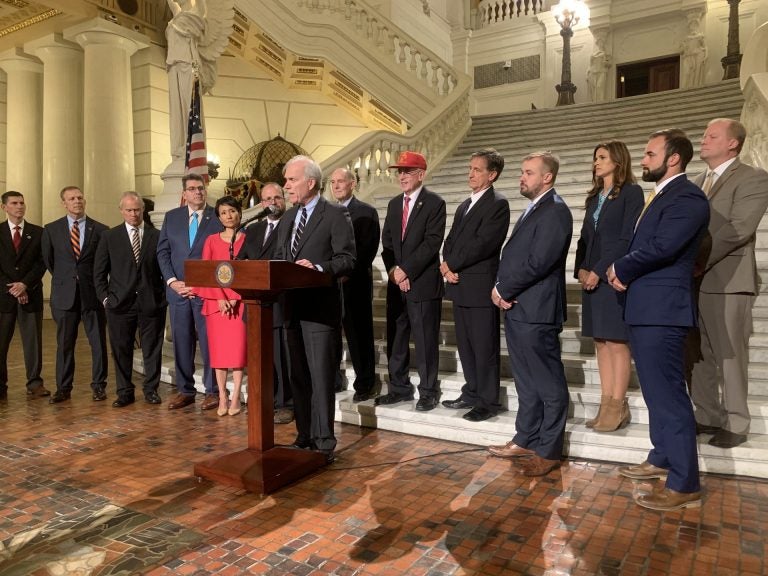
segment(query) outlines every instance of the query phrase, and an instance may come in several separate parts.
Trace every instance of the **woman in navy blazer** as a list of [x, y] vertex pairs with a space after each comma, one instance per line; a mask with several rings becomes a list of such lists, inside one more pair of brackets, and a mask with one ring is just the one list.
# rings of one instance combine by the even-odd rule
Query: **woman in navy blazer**
[[577, 247], [574, 275], [582, 286], [582, 335], [594, 338], [597, 361], [601, 383], [601, 404], [597, 415], [585, 425], [601, 432], [613, 431], [627, 424], [630, 418], [626, 395], [630, 377], [631, 359], [627, 329], [623, 319], [623, 295], [618, 293], [608, 284], [606, 274], [611, 263], [625, 254], [631, 239], [635, 224], [643, 206], [643, 193], [632, 174], [630, 154], [624, 142], [614, 140], [596, 145], [593, 154], [593, 187], [588, 193], [585, 205], [585, 217]]

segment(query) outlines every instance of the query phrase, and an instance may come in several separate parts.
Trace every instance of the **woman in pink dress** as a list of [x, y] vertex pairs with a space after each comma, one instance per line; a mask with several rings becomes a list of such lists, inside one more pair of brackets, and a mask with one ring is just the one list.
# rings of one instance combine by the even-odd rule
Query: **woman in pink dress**
[[[219, 394], [219, 406], [217, 412], [219, 416], [240, 414], [241, 409], [240, 393], [244, 369], [247, 363], [246, 356], [246, 325], [243, 317], [244, 307], [240, 295], [230, 289], [220, 288], [197, 288], [196, 293], [204, 299], [203, 310], [207, 326], [210, 362], [215, 371]], [[230, 260], [230, 246], [235, 233], [234, 250], [235, 257], [242, 247], [245, 236], [242, 232], [237, 232], [242, 216], [240, 202], [231, 196], [224, 196], [216, 202], [215, 211], [225, 231], [212, 235], [207, 238], [202, 251], [202, 259], [215, 260]], [[234, 384], [229, 406], [227, 402], [226, 380], [229, 368], [232, 370]]]

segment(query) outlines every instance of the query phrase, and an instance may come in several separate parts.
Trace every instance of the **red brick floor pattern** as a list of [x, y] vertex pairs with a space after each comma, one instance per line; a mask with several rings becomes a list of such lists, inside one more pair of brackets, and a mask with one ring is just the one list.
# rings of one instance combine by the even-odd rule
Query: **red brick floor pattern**
[[[618, 476], [615, 464], [570, 460], [542, 479], [526, 479], [507, 461], [489, 458], [477, 447], [337, 424], [339, 447], [336, 463], [310, 478], [265, 497], [195, 479], [192, 474], [193, 463], [214, 454], [231, 452], [246, 445], [244, 415], [221, 418], [196, 406], [173, 412], [139, 402], [125, 409], [113, 409], [114, 381], [108, 402], [92, 402], [88, 385], [89, 355], [84, 343], [78, 349], [78, 377], [71, 401], [55, 405], [24, 397], [20, 351], [15, 340], [9, 364], [12, 378], [8, 400], [0, 406], [0, 575], [23, 573], [12, 552], [14, 540], [87, 510], [112, 504], [134, 515], [133, 521], [153, 529], [159, 522], [168, 533], [184, 536], [140, 573], [154, 575], [176, 574], [361, 575], [657, 575], [760, 575], [766, 573], [768, 483], [753, 479], [705, 476], [703, 508], [663, 514], [643, 509], [633, 503], [633, 494], [652, 489], [652, 484], [633, 482]], [[79, 541], [104, 552], [105, 564], [93, 574], [139, 573], [116, 570], [122, 553], [143, 558], [141, 537], [110, 540], [96, 530], [82, 535]], [[277, 442], [290, 444], [296, 432], [292, 424], [276, 427]], [[52, 344], [46, 350], [46, 384], [53, 389]], [[52, 574], [50, 566], [36, 569], [34, 574]], [[162, 386], [164, 400], [172, 392]]]

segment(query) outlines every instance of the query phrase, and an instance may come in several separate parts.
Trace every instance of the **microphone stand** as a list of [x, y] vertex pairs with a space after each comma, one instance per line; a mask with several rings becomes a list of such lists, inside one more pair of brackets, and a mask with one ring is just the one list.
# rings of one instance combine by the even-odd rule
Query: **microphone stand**
[[234, 261], [234, 247], [236, 240], [237, 234], [255, 221], [262, 219], [270, 214], [274, 212], [273, 206], [267, 206], [265, 209], [240, 224], [236, 229], [230, 241], [229, 248], [229, 259]]

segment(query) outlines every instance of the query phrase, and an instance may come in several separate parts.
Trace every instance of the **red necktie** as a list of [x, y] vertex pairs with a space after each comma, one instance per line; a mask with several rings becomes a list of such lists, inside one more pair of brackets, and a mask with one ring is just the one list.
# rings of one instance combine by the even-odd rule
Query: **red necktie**
[[401, 240], [404, 239], [409, 213], [409, 207], [410, 197], [404, 194], [404, 205], [402, 214], [401, 231]]
[[15, 226], [14, 228], [14, 232], [12, 240], [14, 248], [18, 254], [21, 242], [20, 226]]

